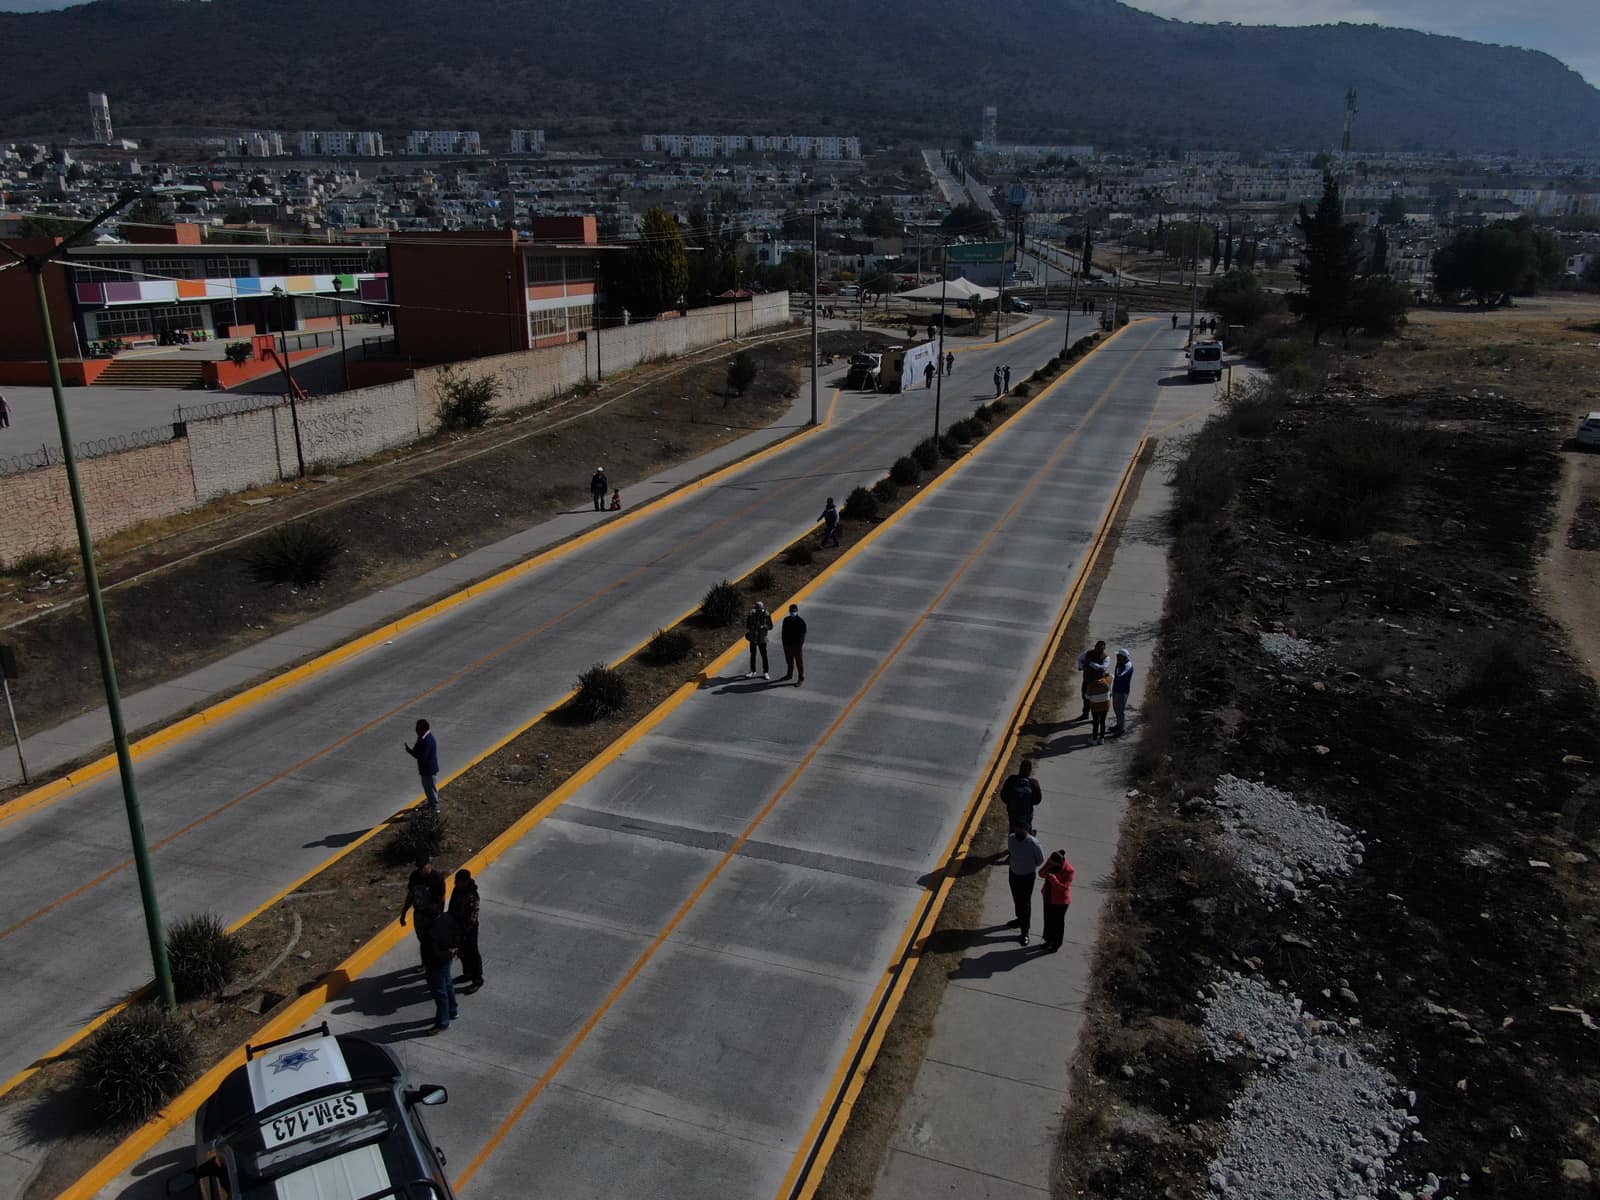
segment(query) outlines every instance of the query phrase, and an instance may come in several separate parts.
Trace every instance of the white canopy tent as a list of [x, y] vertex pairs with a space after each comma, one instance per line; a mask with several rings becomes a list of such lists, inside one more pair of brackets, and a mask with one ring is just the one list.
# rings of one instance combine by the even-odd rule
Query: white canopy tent
[[986, 288], [971, 282], [962, 276], [944, 282], [931, 284], [905, 292], [896, 293], [895, 299], [908, 300], [925, 300], [935, 302], [943, 301], [958, 304], [973, 300], [995, 300], [999, 294], [997, 289]]

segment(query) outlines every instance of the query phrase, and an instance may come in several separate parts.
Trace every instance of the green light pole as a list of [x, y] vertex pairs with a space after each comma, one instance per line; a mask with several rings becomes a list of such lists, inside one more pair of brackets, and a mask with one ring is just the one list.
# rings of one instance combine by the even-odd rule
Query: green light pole
[[139, 197], [138, 193], [126, 195], [62, 241], [53, 251], [42, 255], [23, 255], [0, 242], [1, 247], [32, 274], [46, 353], [63, 458], [84, 574], [84, 580], [101, 671], [128, 823], [145, 924], [157, 990], [162, 1005], [169, 1010], [176, 1005], [155, 886], [120, 699], [120, 693], [65, 403], [59, 362], [49, 310], [44, 273], [52, 259]]

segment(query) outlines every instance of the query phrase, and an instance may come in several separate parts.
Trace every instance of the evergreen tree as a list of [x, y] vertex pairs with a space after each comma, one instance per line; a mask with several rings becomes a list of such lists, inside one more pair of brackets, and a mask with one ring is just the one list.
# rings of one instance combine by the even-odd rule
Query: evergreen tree
[[1233, 266], [1234, 238], [1230, 230], [1224, 244], [1222, 270], [1225, 275], [1231, 271]]
[[623, 277], [617, 290], [631, 299], [627, 306], [637, 313], [653, 315], [676, 307], [690, 286], [687, 257], [680, 228], [676, 219], [662, 207], [653, 207], [647, 211], [641, 223], [640, 240], [627, 254]]
[[1209, 273], [1215, 275], [1220, 264], [1221, 248], [1221, 233], [1214, 225], [1211, 230], [1211, 247]]
[[1087, 279], [1091, 274], [1093, 246], [1090, 228], [1086, 225], [1081, 252], [1081, 275]]
[[1330, 328], [1347, 328], [1349, 310], [1361, 261], [1358, 228], [1344, 220], [1340, 185], [1332, 175], [1325, 175], [1323, 194], [1314, 212], [1309, 212], [1302, 202], [1296, 224], [1304, 240], [1301, 260], [1295, 268], [1302, 290], [1293, 300], [1294, 311], [1312, 328], [1313, 344], [1318, 344], [1323, 333]]
[[1377, 275], [1385, 275], [1389, 272], [1387, 260], [1389, 248], [1388, 236], [1380, 225], [1375, 232], [1372, 252], [1368, 267], [1368, 274]]

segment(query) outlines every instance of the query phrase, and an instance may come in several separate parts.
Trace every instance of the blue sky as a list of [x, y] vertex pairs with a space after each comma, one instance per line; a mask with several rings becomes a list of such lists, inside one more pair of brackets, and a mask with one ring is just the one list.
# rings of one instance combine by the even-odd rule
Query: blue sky
[[1306, 0], [1131, 0], [1134, 7], [1180, 20], [1296, 25], [1338, 22], [1376, 23], [1546, 51], [1586, 77], [1592, 83], [1600, 87], [1600, 9], [1595, 0], [1444, 0], [1336, 0], [1332, 3], [1310, 3]]
[[[1132, 0], [1135, 7], [1177, 19], [1197, 21], [1234, 21], [1250, 24], [1310, 24], [1336, 22], [1377, 23], [1547, 51], [1585, 76], [1592, 83], [1600, 87], [1600, 13], [1595, 0], [1386, 0], [1336, 0], [1313, 3], [1308, 0]], [[82, 0], [0, 0], [0, 11], [57, 9]]]

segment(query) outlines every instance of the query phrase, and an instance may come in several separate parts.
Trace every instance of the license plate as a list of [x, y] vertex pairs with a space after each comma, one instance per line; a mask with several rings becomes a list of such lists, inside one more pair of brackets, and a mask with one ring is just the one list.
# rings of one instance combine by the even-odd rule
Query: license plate
[[266, 1147], [275, 1147], [318, 1131], [355, 1120], [368, 1112], [363, 1095], [354, 1091], [324, 1098], [283, 1114], [263, 1124], [262, 1135]]

